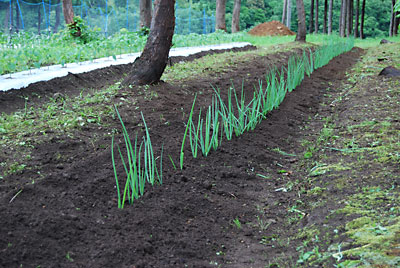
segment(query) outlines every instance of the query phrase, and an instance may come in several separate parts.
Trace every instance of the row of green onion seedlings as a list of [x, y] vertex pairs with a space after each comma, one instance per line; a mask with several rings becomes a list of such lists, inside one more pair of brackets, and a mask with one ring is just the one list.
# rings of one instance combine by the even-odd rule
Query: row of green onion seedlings
[[352, 49], [354, 43], [353, 39], [339, 40], [330, 39], [328, 42], [313, 52], [310, 48], [307, 54], [304, 50], [301, 56], [295, 55], [290, 57], [287, 66], [280, 69], [274, 68], [267, 73], [265, 86], [260, 79], [257, 89], [255, 89], [251, 100], [247, 104], [243, 86], [239, 94], [233, 86], [228, 89], [226, 102], [222, 98], [219, 89], [214, 89], [214, 94], [211, 101], [211, 105], [204, 110], [200, 109], [197, 118], [194, 118], [194, 109], [197, 96], [195, 96], [183, 138], [180, 155], [180, 168], [183, 168], [185, 140], [189, 139], [191, 154], [195, 159], [200, 151], [204, 157], [210, 153], [211, 149], [216, 150], [221, 144], [224, 136], [228, 141], [232, 139], [233, 135], [239, 136], [246, 131], [254, 130], [257, 125], [266, 117], [267, 113], [278, 107], [284, 99], [287, 93], [296, 88], [302, 81], [305, 75], [310, 76], [314, 70], [327, 64], [333, 58]]
[[114, 153], [114, 134], [112, 137], [111, 153], [112, 161], [116, 183], [118, 203], [118, 208], [123, 209], [127, 200], [131, 204], [137, 199], [144, 194], [145, 184], [149, 182], [152, 186], [156, 183], [162, 184], [162, 166], [163, 146], [161, 150], [161, 155], [159, 159], [159, 170], [157, 167], [157, 162], [158, 158], [155, 157], [147, 125], [142, 112], [141, 115], [145, 129], [145, 134], [140, 141], [137, 135], [137, 133], [134, 141], [130, 139], [129, 135], [119, 112], [115, 105], [115, 110], [122, 127], [122, 132], [126, 149], [125, 158], [119, 145], [117, 144], [117, 150], [125, 172], [126, 177], [125, 184], [120, 186], [120, 182], [118, 178], [116, 160]]
[[[200, 109], [196, 123], [193, 119], [196, 97], [194, 99], [182, 142], [180, 157], [180, 167], [183, 168], [185, 140], [189, 137], [190, 146], [193, 158], [197, 158], [199, 151], [204, 156], [208, 155], [212, 149], [216, 150], [221, 144], [224, 137], [230, 141], [234, 136], [239, 136], [246, 131], [254, 130], [257, 125], [264, 119], [267, 113], [277, 108], [284, 99], [287, 93], [296, 88], [302, 81], [305, 75], [310, 76], [314, 70], [325, 65], [334, 57], [344, 52], [351, 50], [354, 44], [352, 39], [336, 41], [332, 39], [315, 51], [303, 52], [302, 56], [291, 56], [288, 61], [287, 68], [283, 67], [280, 71], [276, 68], [271, 69], [267, 74], [265, 87], [260, 80], [258, 87], [254, 92], [251, 100], [247, 104], [243, 85], [239, 95], [233, 87], [228, 88], [227, 102], [223, 100], [219, 89], [215, 89], [211, 104], [204, 112]], [[116, 106], [115, 110], [122, 127], [122, 132], [125, 144], [126, 154], [122, 152], [120, 145], [116, 145], [119, 157], [124, 169], [126, 178], [125, 184], [120, 186], [117, 171], [117, 160], [114, 154], [114, 136], [112, 137], [111, 154], [118, 199], [118, 208], [124, 208], [126, 201], [131, 204], [137, 199], [144, 194], [145, 184], [149, 182], [152, 186], [156, 183], [162, 184], [162, 167], [163, 147], [162, 145], [160, 158], [155, 157], [148, 129], [143, 114], [141, 115], [145, 129], [145, 134], [140, 141], [136, 135], [134, 142], [130, 137]], [[159, 163], [159, 168], [157, 168], [157, 159]]]

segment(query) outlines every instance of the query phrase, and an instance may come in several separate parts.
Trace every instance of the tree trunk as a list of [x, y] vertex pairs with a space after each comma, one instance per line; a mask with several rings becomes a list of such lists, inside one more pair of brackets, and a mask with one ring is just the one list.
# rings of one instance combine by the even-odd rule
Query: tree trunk
[[225, 13], [226, 11], [226, 0], [216, 0], [216, 12], [215, 16], [216, 22], [215, 29], [217, 30], [221, 30], [226, 31]]
[[395, 7], [396, 1], [397, 0], [392, 0], [391, 11], [390, 21], [389, 30], [389, 36], [392, 37], [394, 32], [395, 16], [394, 5]]
[[328, 4], [328, 0], [325, 0], [324, 3], [324, 11], [323, 26], [323, 33], [326, 34], [327, 32], [327, 18]]
[[314, 20], [314, 0], [311, 0], [310, 15], [309, 29], [309, 33], [312, 33], [313, 32]]
[[319, 23], [319, 0], [315, 0], [315, 26], [314, 33], [318, 33]]
[[353, 28], [354, 24], [353, 25], [354, 17], [354, 0], [350, 0], [350, 15], [349, 20], [350, 28], [349, 26], [350, 30], [350, 35], [353, 31], [354, 27]]
[[38, 5], [38, 29], [37, 27], [38, 31], [38, 35], [42, 34], [41, 33], [41, 5]]
[[356, 0], [356, 15], [355, 24], [354, 33], [354, 37], [357, 38], [359, 34], [359, 8], [360, 0]]
[[287, 1], [289, 0], [282, 0], [284, 1], [283, 4], [282, 20], [282, 22], [281, 20], [282, 24], [286, 24], [286, 14], [287, 10], [286, 12], [287, 5]]
[[350, 12], [351, 14], [351, 7], [350, 9], [351, 4], [351, 0], [347, 0], [346, 3], [346, 37], [349, 37], [351, 33], [351, 25], [350, 21], [351, 17]]
[[241, 0], [234, 0], [234, 5], [232, 17], [232, 25], [231, 30], [232, 28], [232, 33], [235, 33], [240, 31], [240, 16]]
[[150, 0], [140, 0], [139, 4], [140, 14], [140, 28], [141, 28], [145, 27], [150, 28], [151, 24], [152, 14], [151, 15], [152, 9], [152, 1]]
[[400, 13], [400, 12], [396, 12], [395, 15], [394, 31], [394, 35], [396, 36], [398, 35], [398, 31], [400, 22], [400, 18], [398, 17]]
[[63, 11], [65, 22], [66, 24], [70, 24], [74, 22], [73, 17], [74, 19], [74, 14], [72, 4], [72, 0], [62, 0], [63, 7]]
[[306, 22], [305, 13], [304, 4], [303, 0], [296, 0], [296, 5], [298, 20], [298, 29], [296, 37], [295, 41], [304, 42], [306, 41], [306, 32], [307, 34], [306, 26]]
[[60, 5], [58, 5], [56, 6], [55, 15], [55, 25], [54, 23], [53, 33], [57, 33], [58, 32], [58, 28], [60, 24]]
[[364, 39], [365, 38], [363, 29], [364, 27], [365, 10], [365, 1], [367, 0], [363, 0], [362, 5], [361, 16], [360, 31], [360, 35], [361, 39]]
[[291, 13], [292, 9], [291, 2], [293, 0], [287, 0], [287, 20], [286, 25], [290, 30], [291, 26]]
[[343, 37], [345, 36], [346, 22], [346, 13], [347, 1], [349, 0], [342, 0], [341, 5], [340, 22], [339, 28], [340, 36]]
[[329, 4], [328, 17], [328, 35], [331, 35], [332, 33], [332, 18], [333, 4], [333, 0], [329, 0]]
[[159, 82], [162, 75], [167, 64], [169, 52], [172, 45], [172, 41], [175, 25], [175, 16], [174, 10], [175, 0], [155, 0], [154, 5], [154, 11], [149, 34], [145, 47], [140, 57], [136, 59], [128, 76], [122, 83], [123, 86], [136, 85], [153, 84]]

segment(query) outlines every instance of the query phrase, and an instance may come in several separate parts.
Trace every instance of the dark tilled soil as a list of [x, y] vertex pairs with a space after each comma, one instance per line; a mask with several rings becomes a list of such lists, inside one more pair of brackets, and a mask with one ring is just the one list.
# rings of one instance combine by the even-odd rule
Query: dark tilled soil
[[[67, 135], [54, 135], [50, 132], [44, 141], [34, 144], [31, 161], [24, 171], [5, 177], [0, 185], [0, 267], [115, 267], [217, 267], [219, 263], [224, 267], [264, 267], [269, 259], [282, 253], [279, 247], [266, 249], [260, 244], [252, 242], [262, 234], [246, 226], [239, 230], [232, 222], [237, 218], [243, 223], [266, 224], [270, 231], [282, 229], [284, 216], [296, 197], [294, 191], [284, 195], [275, 190], [283, 187], [295, 177], [288, 171], [277, 179], [264, 179], [256, 174], [276, 173], [298, 160], [292, 156], [284, 156], [270, 149], [279, 147], [284, 152], [295, 153], [303, 135], [298, 128], [319, 111], [324, 89], [331, 83], [340, 82], [344, 77], [346, 70], [354, 64], [362, 53], [360, 49], [353, 50], [334, 59], [326, 66], [314, 72], [311, 78], [306, 78], [300, 86], [286, 97], [280, 108], [271, 113], [256, 129], [230, 141], [224, 140], [221, 146], [206, 158], [193, 159], [187, 146], [183, 170], [175, 170], [167, 155], [171, 156], [178, 167], [179, 153], [187, 118], [195, 93], [201, 91], [198, 97], [198, 106], [210, 105], [212, 90], [210, 84], [219, 87], [223, 95], [227, 88], [233, 84], [238, 90], [244, 80], [246, 96], [250, 96], [259, 79], [263, 79], [267, 70], [274, 65], [281, 65], [287, 62], [288, 52], [255, 58], [250, 62], [244, 62], [235, 66], [231, 72], [215, 74], [215, 79], [206, 81], [196, 78], [177, 84], [161, 83], [145, 90], [158, 93], [151, 99], [142, 89], [123, 89], [113, 102], [119, 103], [123, 95], [124, 100], [135, 99], [136, 105], [123, 105], [118, 108], [132, 137], [141, 127], [140, 111], [144, 113], [157, 156], [164, 143], [163, 184], [153, 187], [147, 186], [144, 196], [122, 210], [117, 209], [116, 191], [110, 152], [112, 126], [109, 130], [96, 126], [89, 126]], [[65, 94], [79, 94], [80, 88], [106, 85], [123, 77], [129, 67], [122, 66], [77, 77], [71, 76], [48, 83], [34, 85], [31, 89], [43, 96], [50, 96], [59, 91]], [[26, 91], [13, 91], [9, 97], [3, 94], [0, 99], [1, 112], [12, 112], [24, 105], [20, 99], [27, 94], [34, 96]], [[268, 208], [260, 219], [257, 204]], [[110, 119], [106, 122], [120, 130], [119, 122]], [[295, 249], [286, 250], [287, 257], [298, 254]], [[25, 183], [34, 179], [39, 169], [42, 175], [32, 183]], [[41, 105], [41, 101], [32, 101], [31, 105]], [[117, 143], [122, 141], [122, 136], [117, 136]], [[8, 155], [3, 147], [1, 155]], [[122, 175], [122, 166], [118, 167]]]

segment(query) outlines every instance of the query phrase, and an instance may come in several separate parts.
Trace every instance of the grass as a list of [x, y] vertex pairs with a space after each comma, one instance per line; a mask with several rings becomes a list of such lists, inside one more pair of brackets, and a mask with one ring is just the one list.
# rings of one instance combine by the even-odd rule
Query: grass
[[[376, 78], [382, 63], [375, 59], [386, 55], [394, 55], [400, 48], [398, 44], [389, 44], [368, 50], [362, 61], [348, 73], [348, 80], [340, 90], [346, 94], [345, 99], [340, 92], [333, 102], [340, 108], [334, 109], [329, 117], [322, 118], [321, 130], [316, 129], [313, 145], [313, 154], [310, 158], [302, 160], [299, 166], [310, 166], [307, 183], [312, 182], [313, 187], [301, 195], [316, 201], [308, 204], [304, 207], [311, 215], [325, 216], [318, 211], [330, 210], [326, 215], [323, 225], [311, 225], [298, 231], [298, 238], [302, 239], [304, 245], [297, 246], [299, 254], [297, 263], [307, 266], [323, 266], [328, 264], [337, 267], [397, 267], [400, 263], [398, 251], [398, 235], [400, 231], [400, 192], [397, 185], [400, 147], [399, 137], [400, 133], [398, 120], [400, 116], [396, 97], [400, 94], [398, 83], [395, 79]], [[342, 111], [340, 105], [350, 105], [352, 109], [338, 115], [337, 111]], [[388, 56], [387, 61], [394, 65], [399, 62], [399, 58]], [[376, 71], [369, 76], [367, 65], [376, 66]], [[310, 144], [304, 143], [304, 149], [308, 153]], [[368, 94], [371, 88], [375, 89], [376, 94]], [[297, 219], [288, 216], [292, 223]], [[347, 84], [353, 86], [348, 89]], [[314, 235], [318, 233], [318, 240]]]
[[257, 50], [241, 52], [227, 52], [222, 54], [210, 55], [205, 56], [195, 61], [176, 64], [172, 66], [168, 66], [163, 74], [162, 79], [168, 82], [174, 83], [175, 82], [180, 82], [191, 79], [191, 78], [201, 76], [205, 78], [214, 78], [216, 73], [221, 73], [228, 72], [238, 64], [246, 62], [251, 62], [255, 57], [268, 55], [280, 52], [290, 51], [296, 48], [310, 47], [310, 44], [304, 44], [293, 42], [291, 43], [286, 43], [276, 46], [265, 44]]
[[[30, 168], [31, 152], [37, 144], [44, 142], [48, 139], [48, 133], [73, 139], [76, 132], [88, 127], [103, 128], [109, 126], [109, 120], [114, 117], [114, 112], [112, 109], [112, 97], [119, 92], [118, 88], [119, 82], [114, 85], [88, 94], [83, 92], [78, 96], [74, 97], [62, 96], [54, 98], [40, 106], [36, 106], [32, 107], [28, 104], [24, 109], [10, 114], [0, 114], [0, 147], [4, 148], [8, 148], [14, 152], [14, 159], [18, 159], [18, 164], [10, 159], [0, 165], [0, 176], [4, 177]], [[63, 155], [55, 156], [57, 160], [63, 160]], [[92, 142], [96, 141], [94, 135]]]

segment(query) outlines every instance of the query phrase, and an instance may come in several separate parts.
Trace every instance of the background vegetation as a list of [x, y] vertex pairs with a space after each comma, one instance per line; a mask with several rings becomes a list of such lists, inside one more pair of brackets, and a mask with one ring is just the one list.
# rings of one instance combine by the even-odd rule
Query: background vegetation
[[[107, 34], [112, 34], [124, 28], [130, 31], [136, 31], [139, 27], [139, 0], [103, 0], [99, 1], [87, 0], [72, 0], [75, 14], [81, 16], [89, 26]], [[209, 33], [214, 31], [215, 23], [215, 0], [176, 0], [176, 33], [182, 34], [197, 33]], [[21, 29], [23, 23], [25, 31], [33, 31], [37, 33], [39, 28], [42, 33], [53, 31], [56, 23], [56, 12], [60, 5], [60, 0], [18, 0], [23, 20], [20, 19], [19, 25]], [[248, 29], [260, 23], [273, 20], [281, 21], [283, 0], [242, 0], [241, 9], [240, 26], [242, 30]], [[366, 37], [386, 36], [389, 29], [391, 6], [391, 0], [367, 0], [366, 3], [364, 32]], [[0, 0], [0, 23], [2, 31], [9, 31], [9, 0]], [[333, 31], [338, 31], [340, 10], [340, 1], [333, 1]], [[230, 31], [233, 6], [233, 0], [227, 0], [226, 9], [226, 18], [228, 31]], [[292, 19], [291, 28], [293, 32], [297, 30], [297, 18], [295, 1], [292, 0]], [[319, 31], [322, 31], [324, 2], [319, 0]], [[311, 0], [304, 0], [307, 23], [309, 22]], [[17, 0], [12, 0], [14, 27], [16, 26], [16, 18], [15, 9]], [[59, 30], [64, 24], [63, 19], [61, 19]]]

